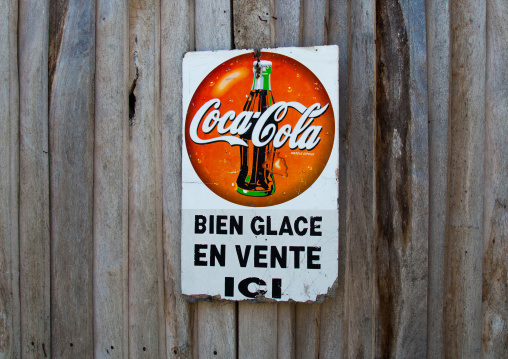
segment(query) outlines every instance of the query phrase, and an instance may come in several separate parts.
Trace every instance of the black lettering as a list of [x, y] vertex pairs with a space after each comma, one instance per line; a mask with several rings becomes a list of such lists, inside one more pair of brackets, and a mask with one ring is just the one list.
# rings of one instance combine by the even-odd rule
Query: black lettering
[[227, 216], [222, 215], [218, 215], [220, 216], [217, 216], [217, 224], [216, 226], [217, 234], [227, 234], [227, 228], [226, 230], [227, 222], [226, 224]]
[[210, 250], [210, 266], [215, 266], [216, 259], [220, 266], [224, 267], [225, 266], [226, 254], [226, 250], [225, 245], [221, 245], [221, 249], [219, 253], [216, 245], [211, 245]]
[[263, 223], [263, 218], [259, 216], [257, 216], [253, 218], [251, 222], [251, 229], [253, 234], [258, 235], [264, 235], [264, 227], [263, 225], [259, 225], [256, 229], [256, 225], [255, 223], [259, 221], [259, 222]]
[[301, 231], [299, 225], [300, 222], [304, 222], [306, 224], [308, 223], [307, 219], [305, 217], [301, 216], [297, 218], [295, 222], [295, 232], [300, 236], [302, 236], [306, 234], [308, 229], [307, 228], [303, 228]]
[[206, 253], [201, 253], [202, 248], [203, 249], [205, 249], [209, 246], [206, 244], [195, 244], [194, 263], [195, 266], [207, 266], [207, 264], [206, 260], [202, 260], [200, 259], [206, 257]]
[[261, 251], [265, 251], [267, 250], [267, 246], [256, 246], [258, 245], [254, 246], [254, 267], [257, 268], [265, 268], [267, 267], [267, 263], [265, 263], [261, 262], [262, 259], [266, 259], [266, 254], [262, 253], [261, 252]]
[[234, 234], [234, 233], [236, 229], [237, 234], [242, 235], [243, 233], [243, 216], [239, 216], [239, 220], [238, 223], [235, 216], [230, 216], [230, 234]]
[[258, 278], [253, 277], [249, 277], [241, 281], [238, 286], [239, 291], [246, 297], [251, 298], [255, 298], [257, 294], [262, 295], [266, 294], [266, 290], [263, 290], [259, 289], [258, 291], [254, 292], [249, 291], [248, 287], [251, 283], [255, 283], [259, 286], [266, 286], [266, 282]]
[[237, 245], [235, 246], [239, 262], [239, 263], [241, 267], [246, 267], [248, 260], [251, 248], [251, 245], [247, 245], [245, 249], [245, 255], [242, 255], [241, 246], [239, 245]]
[[281, 297], [281, 279], [275, 278], [273, 278], [272, 281], [272, 298], [280, 299]]
[[275, 269], [276, 265], [276, 261], [278, 262], [280, 267], [283, 268], [287, 268], [287, 248], [286, 246], [282, 246], [281, 251], [282, 251], [282, 255], [279, 253], [276, 246], [271, 246], [270, 255], [270, 267]]
[[301, 246], [291, 246], [290, 245], [289, 250], [294, 252], [294, 268], [300, 268], [300, 252], [303, 252], [305, 249], [305, 247]]
[[321, 247], [307, 247], [307, 268], [310, 269], [320, 269], [321, 267], [322, 266], [318, 263], [312, 263], [315, 261], [319, 261], [320, 257], [318, 254], [313, 254], [313, 252], [319, 252], [321, 251]]
[[225, 296], [228, 297], [233, 297], [234, 295], [234, 278], [232, 277], [225, 277]]
[[277, 235], [277, 231], [276, 231], [271, 228], [271, 216], [267, 216], [267, 235]]
[[310, 236], [320, 236], [323, 234], [319, 231], [315, 230], [321, 228], [320, 224], [316, 224], [316, 222], [320, 222], [322, 221], [322, 217], [320, 216], [312, 217], [311, 215], [310, 224]]
[[209, 233], [214, 234], [214, 215], [210, 215], [209, 219], [210, 231]]
[[290, 235], [293, 235], [293, 232], [290, 221], [288, 216], [284, 216], [284, 217], [279, 233], [279, 235], [286, 233]]
[[201, 234], [205, 233], [206, 229], [206, 217], [203, 215], [195, 215], [195, 233], [197, 234]]

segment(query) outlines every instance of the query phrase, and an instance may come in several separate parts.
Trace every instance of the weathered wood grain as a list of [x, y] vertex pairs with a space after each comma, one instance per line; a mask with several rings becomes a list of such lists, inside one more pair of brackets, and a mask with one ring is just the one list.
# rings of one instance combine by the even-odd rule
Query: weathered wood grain
[[425, 14], [424, 1], [405, 2], [377, 0], [376, 5], [376, 90], [375, 191], [375, 292], [375, 357], [403, 357], [414, 358], [426, 356], [427, 293], [428, 199], [428, 134]]
[[238, 325], [238, 358], [264, 358], [268, 359], [277, 357], [277, 305], [270, 303], [258, 303], [240, 302], [238, 305], [239, 316]]
[[446, 190], [448, 174], [448, 165], [449, 86], [449, 38], [450, 34], [449, 13], [449, 0], [428, 0], [426, 5], [428, 94], [429, 146], [429, 234], [428, 253], [429, 269], [427, 311], [428, 309], [427, 338], [427, 357], [432, 358], [438, 358], [443, 356], [443, 319], [444, 247], [446, 232]]
[[345, 316], [345, 341], [344, 358], [373, 357], [372, 349], [373, 345], [372, 330], [373, 323], [372, 304], [373, 276], [373, 249], [372, 244], [374, 219], [373, 215], [374, 187], [373, 175], [374, 171], [373, 149], [374, 143], [373, 133], [374, 115], [374, 26], [373, 2], [369, 0], [351, 2], [348, 19], [348, 88], [346, 134], [346, 174], [347, 178], [346, 231]]
[[50, 52], [52, 56], [49, 63], [50, 78], [49, 83], [50, 94], [49, 98], [50, 182], [51, 266], [51, 349], [53, 357], [70, 357], [79, 358], [92, 356], [93, 350], [93, 164], [94, 108], [95, 42], [95, 2], [63, 1], [55, 1], [51, 3], [50, 33], [54, 35], [50, 39]]
[[320, 308], [320, 304], [314, 303], [296, 303], [296, 309], [295, 322], [296, 326], [295, 341], [295, 357], [303, 359], [308, 358], [319, 358], [319, 346]]
[[94, 234], [94, 357], [105, 357], [124, 358], [128, 356], [128, 245], [127, 241], [128, 223], [127, 217], [128, 201], [127, 185], [128, 155], [128, 83], [129, 27], [128, 6], [124, 1], [112, 0], [97, 0], [96, 40], [95, 111], [94, 167], [94, 191], [93, 222]]
[[272, 43], [274, 47], [278, 47], [299, 46], [302, 42], [302, 30], [301, 21], [303, 14], [301, 0], [276, 0], [274, 6], [274, 11], [273, 20], [275, 20], [274, 27], [274, 33]]
[[506, 114], [508, 113], [508, 59], [506, 55], [508, 51], [508, 24], [506, 20], [508, 13], [508, 2], [500, 0], [487, 1], [486, 28], [487, 40], [486, 47], [485, 130], [485, 170], [484, 221], [482, 309], [483, 309], [482, 358], [508, 358], [508, 224], [508, 168], [507, 164], [508, 154], [508, 123]]
[[346, 227], [346, 198], [347, 180], [346, 173], [346, 128], [347, 106], [347, 51], [348, 31], [347, 27], [348, 11], [348, 2], [344, 0], [329, 0], [328, 44], [335, 44], [339, 46], [339, 132], [339, 249], [338, 278], [334, 296], [322, 303], [320, 311], [321, 318], [320, 322], [319, 357], [334, 359], [343, 355], [344, 349], [344, 335], [345, 331], [344, 312], [345, 259]]
[[160, 10], [158, 1], [150, 0], [130, 1], [130, 77], [132, 82], [129, 100], [130, 109], [129, 158], [129, 341], [129, 354], [130, 358], [149, 357], [162, 357], [166, 355], [165, 342], [164, 315], [162, 252], [162, 198], [161, 175], [161, 130], [159, 112], [159, 50]]
[[18, 57], [19, 64], [20, 118], [19, 207], [20, 304], [21, 308], [21, 355], [28, 357], [42, 357], [51, 355], [50, 302], [50, 267], [49, 196], [48, 123], [48, 32], [49, 0], [45, 1], [20, 1], [19, 6]]
[[[236, 357], [237, 349], [237, 315], [236, 304], [232, 303], [208, 302], [198, 302], [197, 307], [198, 322], [197, 333], [197, 340], [194, 344], [199, 358], [206, 358], [216, 354], [218, 358], [227, 358]], [[222, 0], [218, 1], [200, 0], [195, 0], [195, 45], [197, 51], [210, 50], [222, 50], [231, 49], [232, 45], [231, 36], [231, 14], [230, 1]]]
[[[317, 358], [319, 354], [319, 342], [320, 304], [299, 304], [296, 305], [296, 348], [295, 352], [297, 358], [308, 358], [313, 357]], [[327, 38], [326, 25], [327, 27], [328, 1], [316, 0], [307, 0], [303, 2], [301, 18], [302, 46], [316, 46], [326, 44]]]
[[184, 300], [181, 294], [181, 261], [180, 257], [181, 249], [181, 204], [182, 198], [181, 185], [182, 103], [182, 60], [184, 53], [192, 48], [190, 32], [190, 15], [191, 1], [183, 1], [177, 2], [165, 0], [161, 2], [161, 94], [162, 148], [163, 211], [164, 272], [165, 276], [165, 312], [167, 353], [166, 358], [183, 358], [192, 357], [192, 314], [196, 305], [188, 303]]
[[328, 17], [328, 4], [329, 0], [303, 0], [302, 29], [302, 46], [313, 46], [326, 45], [328, 36], [327, 37]]
[[450, 69], [450, 122], [449, 163], [447, 230], [445, 249], [444, 335], [444, 351], [446, 357], [476, 358], [481, 356], [482, 315], [481, 310], [482, 288], [483, 226], [484, 130], [485, 110], [485, 3], [473, 1], [451, 1], [450, 6], [450, 49], [451, 53]]
[[197, 334], [194, 345], [197, 347], [198, 358], [237, 358], [237, 353], [236, 316], [235, 309], [235, 304], [220, 302], [199, 302], [197, 308]]
[[229, 49], [233, 46], [231, 30], [231, 4], [230, 0], [217, 0], [213, 1], [207, 0], [195, 0], [195, 47], [197, 51], [210, 50], [220, 50]]
[[270, 30], [271, 24], [274, 20], [271, 13], [270, 6], [270, 0], [255, 1], [245, 0], [237, 0], [233, 2], [233, 30], [234, 44], [236, 49], [256, 48], [270, 47], [271, 32]]
[[296, 325], [295, 314], [295, 305], [291, 303], [277, 303], [277, 359], [290, 359], [295, 357], [295, 349], [296, 345], [295, 340]]
[[5, 45], [0, 50], [0, 108], [3, 109], [0, 115], [0, 180], [0, 358], [21, 358], [20, 346], [19, 260], [18, 222], [19, 166], [19, 87], [17, 53], [18, 1], [1, 1], [0, 6], [0, 42]]

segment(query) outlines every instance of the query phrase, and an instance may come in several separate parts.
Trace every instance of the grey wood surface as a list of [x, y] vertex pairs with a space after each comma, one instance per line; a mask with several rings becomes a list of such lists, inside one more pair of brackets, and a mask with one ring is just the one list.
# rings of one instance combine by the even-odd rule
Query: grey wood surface
[[160, 2], [152, 0], [130, 1], [130, 74], [131, 88], [129, 98], [131, 112], [129, 116], [129, 183], [128, 187], [129, 243], [129, 354], [130, 358], [149, 357], [163, 357], [166, 353], [163, 309], [164, 305], [163, 287], [162, 214], [161, 149], [161, 130], [159, 113], [160, 67]]
[[278, 352], [277, 339], [278, 319], [277, 304], [267, 303], [258, 303], [240, 302], [238, 305], [238, 358], [276, 358]]
[[283, 359], [295, 357], [296, 345], [296, 339], [295, 335], [296, 329], [296, 324], [295, 315], [296, 317], [295, 305], [291, 303], [277, 303], [277, 358]]
[[[220, 358], [231, 358], [237, 356], [237, 305], [233, 303], [199, 302], [197, 306], [197, 339], [196, 347], [199, 358], [215, 357]], [[224, 0], [217, 1], [195, 0], [195, 47], [197, 51], [208, 50], [222, 50], [231, 49], [232, 45], [231, 22], [231, 2]]]
[[5, 45], [0, 50], [0, 108], [3, 109], [0, 115], [0, 180], [0, 336], [0, 358], [20, 357], [20, 336], [19, 269], [19, 244], [18, 240], [19, 190], [19, 85], [17, 53], [18, 1], [2, 1], [0, 5], [0, 41]]
[[449, 167], [447, 221], [445, 249], [444, 320], [443, 326], [445, 357], [478, 358], [481, 354], [482, 330], [482, 269], [483, 247], [483, 201], [484, 155], [485, 99], [485, 70], [486, 9], [485, 4], [474, 1], [452, 1], [450, 5], [450, 49], [450, 134], [448, 163]]
[[219, 50], [230, 49], [233, 45], [232, 40], [231, 27], [231, 1], [227, 0], [218, 0], [214, 1], [204, 0], [194, 0], [195, 4], [195, 22], [194, 20], [195, 27], [194, 31], [195, 35], [195, 49], [199, 51], [208, 50]]
[[429, 130], [429, 226], [428, 249], [428, 265], [427, 336], [427, 355], [431, 358], [440, 358], [443, 354], [443, 319], [444, 247], [446, 232], [446, 216], [448, 167], [447, 165], [449, 128], [448, 124], [449, 114], [449, 72], [450, 68], [449, 49], [450, 38], [449, 5], [449, 0], [431, 0], [426, 2], [427, 44], [428, 111]]
[[265, 48], [270, 46], [272, 36], [271, 25], [275, 20], [273, 17], [273, 10], [270, 9], [270, 0], [255, 1], [245, 0], [235, 0], [233, 10], [233, 21], [234, 19], [233, 30], [234, 42], [235, 48], [241, 49], [250, 48]]
[[[0, 0], [0, 38], [4, 43], [0, 56], [0, 358], [88, 357], [233, 358], [468, 357], [502, 358], [508, 356], [507, 245], [507, 98], [507, 1], [437, 0], [400, 1], [292, 0], [184, 0], [79, 1], [75, 0]], [[232, 303], [212, 301], [189, 302], [181, 295], [180, 266], [182, 99], [182, 57], [186, 51], [339, 44], [339, 210], [339, 275], [334, 296], [321, 303]]]
[[422, 357], [426, 356], [427, 286], [428, 195], [428, 136], [426, 51], [424, 1], [403, 2], [394, 1], [376, 1], [376, 70], [375, 177], [375, 216], [374, 223], [375, 271], [375, 357]]
[[50, 196], [51, 272], [51, 357], [64, 357], [85, 358], [91, 355], [93, 348], [93, 175], [94, 111], [95, 43], [95, 2], [63, 1], [51, 4], [50, 30], [49, 91]]
[[48, 31], [49, 1], [21, 1], [19, 5], [18, 46], [19, 82], [19, 124], [20, 128], [19, 151], [19, 243], [20, 273], [21, 347], [21, 356], [32, 357], [42, 357], [46, 354], [51, 356], [50, 295], [50, 239], [49, 174], [48, 101]]
[[327, 41], [328, 13], [328, 4], [329, 0], [308, 0], [303, 2], [302, 13], [302, 46], [313, 46], [326, 45]]
[[319, 338], [320, 316], [320, 304], [312, 303], [296, 303], [295, 325], [296, 329], [295, 338], [295, 358], [303, 359], [306, 358], [317, 358], [319, 354]]
[[192, 1], [176, 1], [164, 0], [161, 4], [161, 87], [160, 111], [162, 131], [162, 166], [163, 224], [165, 303], [166, 349], [168, 358], [186, 358], [191, 356], [193, 328], [192, 315], [196, 304], [187, 303], [181, 295], [180, 259], [181, 227], [181, 182], [179, 176], [181, 172], [182, 116], [182, 73], [181, 64], [184, 53], [194, 48], [193, 42], [191, 14]]
[[274, 26], [273, 45], [276, 47], [299, 46], [302, 42], [302, 33], [301, 19], [303, 14], [302, 7], [302, 0], [276, 0], [274, 6], [274, 14], [272, 19], [275, 20]]
[[508, 24], [506, 20], [508, 13], [508, 2], [496, 0], [487, 2], [486, 25], [487, 41], [486, 45], [485, 136], [484, 224], [483, 241], [482, 296], [482, 357], [487, 358], [499, 358], [508, 357], [508, 346], [506, 318], [508, 317], [508, 219], [508, 168], [507, 164], [508, 154], [508, 122], [506, 114], [508, 113], [508, 58], [506, 54], [508, 50]]
[[346, 0], [330, 0], [329, 5], [328, 38], [327, 45], [339, 45], [339, 162], [338, 166], [339, 170], [339, 255], [337, 285], [334, 296], [321, 304], [320, 314], [319, 343], [319, 357], [334, 359], [343, 355], [344, 351], [345, 325], [344, 318], [344, 298], [346, 247], [346, 217], [347, 213], [346, 200], [347, 181], [346, 170], [346, 127], [347, 109], [348, 53], [347, 49], [348, 37], [348, 13], [350, 6]]
[[128, 308], [128, 197], [127, 193], [129, 110], [128, 102], [129, 90], [128, 75], [129, 53], [129, 10], [125, 1], [99, 0], [97, 4], [96, 39], [95, 108], [94, 163], [94, 205], [93, 209], [94, 267], [94, 356], [98, 358], [114, 357], [123, 358], [127, 356], [128, 350]]
[[373, 273], [373, 235], [374, 215], [373, 211], [374, 201], [374, 160], [373, 156], [375, 95], [373, 87], [374, 81], [374, 14], [372, 10], [374, 5], [371, 0], [351, 1], [348, 19], [348, 58], [347, 77], [348, 89], [347, 93], [346, 144], [346, 182], [346, 225], [345, 250], [346, 261], [345, 265], [344, 316], [345, 337], [344, 342], [344, 358], [359, 357], [373, 357], [374, 340], [372, 330], [373, 326], [372, 295], [374, 282]]

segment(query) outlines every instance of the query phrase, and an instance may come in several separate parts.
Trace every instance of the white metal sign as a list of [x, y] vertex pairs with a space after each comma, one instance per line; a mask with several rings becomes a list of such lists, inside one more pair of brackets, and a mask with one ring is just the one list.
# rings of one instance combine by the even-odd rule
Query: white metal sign
[[321, 295], [328, 295], [336, 280], [338, 271], [338, 50], [335, 45], [321, 47], [265, 49], [257, 59], [253, 51], [243, 50], [187, 53], [183, 61], [182, 231], [181, 258], [183, 295], [212, 297], [229, 300], [266, 299], [278, 301], [314, 301]]

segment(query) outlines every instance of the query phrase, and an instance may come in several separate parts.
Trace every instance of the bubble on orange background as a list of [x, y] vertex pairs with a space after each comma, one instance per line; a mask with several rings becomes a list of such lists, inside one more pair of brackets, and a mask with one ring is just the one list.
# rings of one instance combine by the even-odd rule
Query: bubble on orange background
[[[223, 199], [243, 206], [262, 207], [271, 206], [288, 201], [300, 195], [312, 185], [320, 175], [327, 164], [333, 145], [335, 134], [335, 120], [330, 99], [324, 87], [317, 77], [306, 67], [288, 56], [262, 51], [261, 60], [272, 61], [271, 88], [275, 103], [281, 101], [296, 101], [307, 107], [317, 103], [324, 107], [329, 103], [329, 107], [324, 114], [313, 121], [312, 125], [321, 126], [320, 141], [313, 150], [291, 150], [287, 143], [276, 151], [273, 171], [274, 175], [275, 191], [272, 195], [264, 197], [251, 197], [238, 193], [236, 183], [240, 168], [240, 146], [232, 146], [225, 142], [217, 142], [206, 144], [197, 144], [192, 141], [189, 134], [190, 123], [198, 110], [211, 99], [218, 98], [221, 102], [220, 110], [221, 116], [232, 109], [238, 115], [243, 109], [251, 89], [253, 80], [253, 52], [234, 57], [224, 62], [211, 71], [202, 81], [194, 93], [187, 110], [185, 129], [185, 137], [187, 152], [191, 163], [198, 176], [207, 187]], [[301, 114], [294, 109], [289, 109], [287, 115], [279, 124], [279, 128], [288, 123], [293, 129]], [[215, 129], [206, 135], [199, 127], [198, 135], [202, 140], [221, 136]]]

